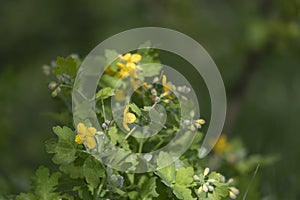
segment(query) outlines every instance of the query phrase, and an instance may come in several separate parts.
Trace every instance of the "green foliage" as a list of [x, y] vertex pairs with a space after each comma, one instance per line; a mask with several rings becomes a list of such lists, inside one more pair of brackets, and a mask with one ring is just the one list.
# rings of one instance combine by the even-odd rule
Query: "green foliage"
[[32, 193], [22, 193], [15, 198], [18, 200], [24, 200], [28, 199], [33, 200], [41, 200], [58, 199], [64, 197], [58, 192], [56, 192], [56, 188], [58, 184], [59, 179], [62, 175], [58, 172], [54, 173], [50, 175], [49, 169], [44, 167], [40, 167], [36, 172], [35, 177], [33, 183], [33, 189]]
[[[53, 154], [53, 162], [58, 165], [59, 171], [50, 175], [49, 170], [42, 167], [38, 169], [30, 192], [18, 194], [17, 199], [117, 199], [143, 200], [160, 199], [178, 199], [189, 200], [204, 199], [219, 200], [229, 197], [233, 198], [238, 195], [239, 190], [233, 187], [231, 179], [226, 182], [224, 176], [207, 168], [203, 168], [210, 160], [203, 162], [199, 159], [198, 154], [203, 134], [195, 129], [201, 127], [197, 119], [193, 119], [194, 115], [190, 114], [191, 119], [186, 121], [185, 134], [177, 144], [181, 146], [183, 141], [189, 139], [190, 134], [195, 130], [196, 134], [192, 144], [180, 158], [173, 158], [169, 153], [161, 151], [157, 159], [157, 171], [139, 174], [131, 174], [130, 171], [135, 171], [139, 166], [148, 165], [147, 161], [142, 161], [135, 155], [127, 152], [150, 152], [158, 149], [169, 143], [180, 127], [180, 105], [178, 99], [171, 95], [164, 95], [164, 89], [160, 86], [152, 85], [136, 89], [134, 96], [123, 113], [128, 117], [121, 120], [124, 127], [134, 123], [141, 125], [148, 125], [152, 118], [155, 123], [160, 117], [161, 110], [155, 106], [160, 105], [169, 114], [163, 126], [159, 125], [161, 132], [148, 139], [131, 137], [131, 129], [125, 134], [119, 129], [119, 125], [111, 116], [111, 108], [104, 102], [116, 95], [114, 88], [115, 81], [121, 79], [118, 75], [123, 69], [116, 68], [117, 62], [124, 62], [114, 50], [106, 50], [105, 55], [106, 59], [110, 62], [111, 72], [106, 72], [99, 82], [95, 97], [87, 100], [80, 104], [77, 110], [88, 115], [85, 111], [91, 100], [96, 100], [96, 114], [104, 130], [96, 130], [88, 119], [82, 119], [82, 126], [76, 130], [66, 127], [57, 126], [52, 129], [56, 137], [46, 141], [46, 150], [49, 154]], [[55, 79], [55, 85], [49, 89], [57, 92], [56, 96], [63, 100], [69, 107], [71, 103], [70, 94], [78, 68], [81, 62], [78, 58], [71, 57], [65, 58], [58, 57], [56, 63], [52, 68], [52, 74]], [[150, 48], [143, 48], [137, 51], [142, 57], [140, 63], [131, 63], [136, 69], [127, 74], [128, 78], [121, 81], [131, 83], [136, 80], [135, 76], [139, 76], [139, 81], [144, 81], [145, 77], [157, 77], [162, 74], [160, 65], [150, 66], [140, 69], [143, 63], [154, 62], [159, 63], [157, 51]], [[228, 151], [219, 159], [226, 159], [234, 156], [241, 161], [235, 165], [237, 174], [232, 170], [232, 175], [237, 175], [253, 169], [255, 163], [261, 161], [264, 157], [252, 157], [248, 158], [241, 144], [236, 144], [235, 148], [241, 151]], [[109, 166], [103, 166], [99, 160], [103, 151], [112, 149], [112, 145], [127, 151], [120, 151], [111, 158], [111, 163], [126, 167], [129, 171], [121, 172], [113, 169]], [[97, 143], [95, 148], [85, 149], [85, 143], [87, 138]], [[194, 108], [194, 103], [189, 99], [184, 107]], [[126, 83], [120, 88], [126, 91]], [[266, 164], [273, 162], [272, 158]], [[150, 44], [143, 44], [147, 47]], [[67, 87], [63, 90], [56, 90]]]
[[[56, 145], [55, 144], [55, 148], [53, 144], [50, 146], [48, 144], [47, 148], [49, 153], [52, 152], [55, 154], [53, 158], [53, 162], [57, 164], [68, 164], [72, 162], [76, 159], [76, 143], [74, 143], [75, 135], [73, 131], [69, 128], [68, 127], [64, 127], [62, 128], [57, 126], [53, 128], [54, 133], [58, 136], [58, 141]], [[54, 148], [55, 149], [51, 149], [53, 146]]]
[[115, 94], [113, 89], [108, 87], [102, 89], [96, 93], [95, 98], [97, 100], [103, 100], [108, 98], [114, 95]]

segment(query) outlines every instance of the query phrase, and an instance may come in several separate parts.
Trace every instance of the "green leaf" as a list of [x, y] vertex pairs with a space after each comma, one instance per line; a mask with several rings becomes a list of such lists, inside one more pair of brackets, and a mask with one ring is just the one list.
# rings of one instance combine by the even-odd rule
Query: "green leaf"
[[81, 165], [75, 165], [75, 163], [73, 162], [67, 165], [62, 165], [59, 167], [60, 171], [61, 171], [69, 175], [72, 179], [83, 178], [83, 170]]
[[227, 196], [228, 196], [229, 192], [228, 189], [228, 185], [223, 183], [217, 183], [215, 184], [216, 186], [212, 194], [209, 194], [208, 197], [211, 197], [213, 199], [219, 199], [217, 198], [221, 199]]
[[156, 177], [151, 177], [150, 179], [146, 178], [148, 179], [141, 184], [141, 190], [142, 188], [140, 195], [142, 200], [143, 199], [149, 199], [149, 200], [153, 198], [154, 197], [158, 197], [159, 195], [156, 190]]
[[65, 127], [62, 128], [58, 126], [53, 128], [54, 133], [58, 136], [58, 141], [55, 147], [55, 150], [51, 151], [55, 153], [54, 157], [53, 158], [53, 162], [57, 164], [68, 164], [72, 162], [76, 159], [76, 145], [74, 141], [75, 137], [75, 133], [70, 129], [71, 128]]
[[114, 91], [115, 90], [109, 87], [107, 87], [102, 89], [96, 93], [95, 98], [98, 100], [103, 100], [108, 98], [114, 95], [115, 95]]
[[184, 186], [176, 184], [175, 185], [173, 191], [173, 192], [178, 199], [189, 200], [194, 200], [197, 198], [193, 198], [192, 193], [192, 191]]
[[139, 199], [139, 193], [136, 191], [132, 191], [128, 192], [128, 195], [129, 199], [134, 200]]
[[188, 168], [181, 167], [176, 173], [176, 184], [177, 184], [181, 185], [186, 186], [192, 183], [193, 181], [193, 179], [194, 171], [192, 167], [186, 167]]
[[46, 152], [50, 154], [56, 153], [55, 152], [55, 151], [57, 144], [58, 140], [55, 138], [50, 138], [52, 139], [48, 139], [45, 143]]
[[99, 83], [100, 86], [103, 87], [110, 87], [114, 88], [117, 84], [119, 80], [120, 79], [115, 77], [105, 74], [101, 77], [101, 79]]
[[[172, 187], [172, 185], [175, 181], [175, 165], [169, 155], [165, 152], [161, 152], [158, 157], [157, 162], [158, 164], [158, 168], [161, 168], [155, 172], [161, 179], [161, 180], [166, 186], [171, 187]], [[167, 167], [162, 168], [160, 167], [164, 166], [168, 163], [173, 163], [167, 166]]]
[[137, 114], [139, 116], [143, 115], [142, 114], [141, 110], [139, 108], [135, 103], [131, 103], [129, 106], [133, 112]]
[[58, 142], [63, 142], [61, 141], [74, 144], [76, 143], [74, 143], [75, 135], [74, 131], [73, 131], [69, 128], [65, 126], [62, 128], [59, 126], [55, 126], [57, 127], [53, 127], [53, 129], [54, 133], [59, 137]]
[[[145, 66], [142, 66], [143, 70], [139, 75], [141, 77], [151, 77], [159, 75], [161, 72], [162, 66], [159, 64], [152, 63], [151, 65], [149, 64], [145, 64]], [[144, 56], [143, 59], [144, 61]]]
[[76, 150], [72, 144], [64, 142], [59, 142], [56, 147], [55, 150], [56, 153], [55, 154], [52, 160], [53, 160], [54, 163], [59, 164], [68, 164], [72, 162], [76, 159]]
[[61, 176], [61, 174], [57, 172], [52, 174], [50, 177], [50, 174], [49, 169], [44, 167], [40, 167], [36, 172], [35, 185], [35, 194], [40, 198], [38, 199], [44, 200], [55, 199], [59, 199], [60, 195], [59, 193], [55, 192], [55, 189], [58, 184], [58, 181]]
[[105, 171], [101, 164], [100, 165], [100, 161], [96, 160], [93, 156], [89, 156], [85, 161], [83, 165], [83, 175], [88, 183], [90, 184], [92, 188], [96, 188], [99, 184], [100, 182], [100, 178], [104, 178], [105, 176]]
[[75, 59], [70, 56], [71, 57], [65, 58], [61, 57], [57, 57], [56, 61], [57, 65], [54, 69], [54, 71], [55, 75], [59, 75], [66, 74], [72, 77], [75, 77], [77, 73], [77, 64], [75, 60]]
[[127, 140], [124, 140], [125, 135], [122, 133], [118, 132], [118, 130], [115, 126], [111, 126], [108, 131], [108, 134], [110, 138], [111, 143], [115, 144], [115, 146], [118, 142], [118, 144], [122, 144], [122, 148], [125, 150], [129, 150], [130, 148]]

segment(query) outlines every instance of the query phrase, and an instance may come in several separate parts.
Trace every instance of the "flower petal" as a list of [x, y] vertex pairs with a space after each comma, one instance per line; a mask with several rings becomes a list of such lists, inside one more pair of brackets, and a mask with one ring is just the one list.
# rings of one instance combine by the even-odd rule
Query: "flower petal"
[[126, 122], [128, 123], [132, 123], [136, 120], [136, 116], [132, 113], [127, 113], [126, 116]]
[[139, 62], [142, 58], [142, 56], [138, 54], [133, 54], [130, 59], [131, 62], [135, 62], [135, 63]]
[[87, 137], [85, 142], [86, 146], [90, 149], [94, 149], [96, 146], [96, 139], [94, 137], [90, 136], [91, 137]]

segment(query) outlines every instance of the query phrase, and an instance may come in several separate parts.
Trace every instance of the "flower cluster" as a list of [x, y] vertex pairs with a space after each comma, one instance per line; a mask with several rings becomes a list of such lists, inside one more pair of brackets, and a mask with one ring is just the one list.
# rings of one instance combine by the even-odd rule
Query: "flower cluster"
[[139, 54], [135, 54], [127, 53], [123, 56], [121, 55], [119, 56], [121, 60], [120, 62], [117, 62], [117, 68], [118, 66], [120, 70], [116, 75], [116, 77], [120, 77], [125, 78], [129, 76], [129, 75], [133, 77], [133, 78], [137, 78], [138, 76], [136, 72], [139, 68], [139, 71], [141, 68], [137, 66], [137, 64], [142, 58], [143, 57]]
[[210, 169], [205, 167], [204, 172], [198, 175], [194, 175], [193, 178], [195, 182], [198, 187], [197, 191], [198, 195], [200, 195], [204, 194], [205, 196], [214, 192], [217, 187], [227, 186], [229, 189], [228, 193], [230, 198], [232, 199], [236, 199], [238, 194], [239, 194], [239, 190], [231, 185], [233, 183], [233, 179], [232, 178], [230, 179], [226, 182], [225, 178], [223, 175], [213, 172], [214, 173], [210, 174]]

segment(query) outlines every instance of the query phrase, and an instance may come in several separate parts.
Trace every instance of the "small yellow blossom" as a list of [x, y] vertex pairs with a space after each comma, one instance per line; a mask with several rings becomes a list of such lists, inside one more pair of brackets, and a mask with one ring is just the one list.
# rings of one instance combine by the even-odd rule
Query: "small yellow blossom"
[[81, 137], [77, 134], [75, 137], [75, 142], [79, 144], [83, 144], [82, 143]]
[[137, 78], [137, 75], [135, 71], [136, 69], [136, 65], [135, 63], [131, 63], [131, 62], [126, 63], [126, 65], [121, 62], [118, 62], [116, 66], [120, 68], [120, 71], [115, 75], [119, 78], [125, 78], [129, 76], [130, 75], [135, 78]]
[[231, 149], [231, 145], [228, 142], [226, 135], [224, 135], [224, 134], [220, 136], [215, 146], [214, 147], [213, 151], [217, 154], [221, 154], [230, 150]]
[[121, 70], [115, 75], [119, 78], [125, 78], [129, 76], [129, 75], [133, 77], [133, 78], [137, 78], [138, 76], [136, 72], [137, 68], [138, 70], [137, 64], [142, 58], [142, 56], [138, 54], [135, 54], [127, 53], [123, 56], [119, 56], [122, 61], [123, 62], [117, 62], [117, 67]]
[[127, 53], [123, 56], [120, 56], [121, 59], [125, 61], [131, 63], [129, 62], [134, 63], [135, 63], [139, 62], [142, 58], [143, 57], [139, 54], [135, 54]]
[[123, 127], [124, 127], [126, 131], [130, 131], [130, 127], [129, 129], [128, 124], [134, 123], [136, 119], [136, 116], [132, 113], [128, 112], [129, 108], [129, 107], [128, 103], [125, 107], [123, 114], [124, 115], [123, 118]]
[[196, 120], [197, 123], [201, 125], [204, 125], [206, 123], [205, 120], [201, 119]]
[[172, 93], [172, 85], [171, 83], [167, 83], [167, 79], [166, 75], [163, 75], [162, 77], [162, 81], [163, 89], [164, 93], [160, 95], [161, 98], [166, 96], [170, 99], [174, 98], [173, 97], [171, 93]]
[[163, 75], [162, 77], [162, 81], [163, 89], [165, 93], [170, 91], [172, 87], [172, 85], [167, 83], [167, 79], [166, 75]]
[[88, 148], [90, 149], [94, 149], [96, 146], [96, 141], [95, 137], [94, 137], [97, 131], [94, 127], [91, 127], [87, 128], [83, 123], [79, 123], [77, 126], [77, 134], [75, 138], [75, 142], [77, 142], [79, 144], [85, 143]]

